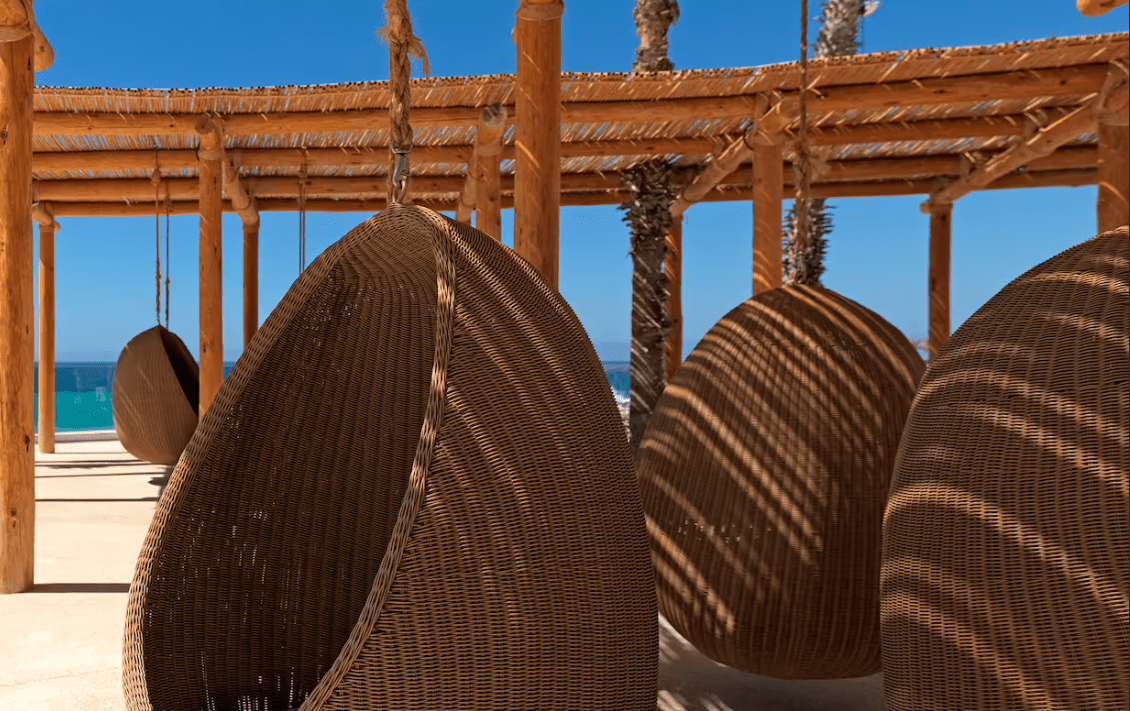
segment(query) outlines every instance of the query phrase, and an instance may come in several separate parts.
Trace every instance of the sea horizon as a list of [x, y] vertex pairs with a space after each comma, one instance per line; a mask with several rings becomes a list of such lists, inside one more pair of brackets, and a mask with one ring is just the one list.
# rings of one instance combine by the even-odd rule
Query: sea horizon
[[[113, 376], [116, 360], [60, 360], [55, 362], [56, 398], [56, 432], [67, 432], [114, 429], [112, 402]], [[629, 362], [616, 360], [602, 361], [602, 365], [618, 406], [622, 409], [626, 407], [629, 400]], [[39, 364], [36, 360], [34, 377], [35, 425], [38, 433]], [[226, 379], [236, 361], [224, 361], [224, 375]]]

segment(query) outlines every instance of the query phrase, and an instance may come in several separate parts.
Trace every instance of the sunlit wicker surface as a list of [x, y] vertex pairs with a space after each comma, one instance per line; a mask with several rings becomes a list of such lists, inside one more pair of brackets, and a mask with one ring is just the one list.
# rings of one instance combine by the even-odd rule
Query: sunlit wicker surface
[[305, 702], [303, 709], [654, 709], [657, 680], [657, 629], [654, 586], [641, 507], [620, 418], [595, 352], [569, 307], [523, 262], [491, 238], [420, 208], [395, 206], [358, 227], [317, 259], [297, 281], [236, 365], [172, 476], [139, 559], [126, 620], [125, 681], [130, 709], [283, 708]]
[[873, 674], [879, 667], [878, 579], [882, 514], [902, 426], [924, 365], [907, 338], [872, 311], [820, 287], [787, 287], [759, 295], [738, 306], [712, 328], [669, 384], [646, 431], [637, 467], [656, 567], [660, 609], [676, 629], [710, 658], [746, 671], [784, 678], [841, 678]]
[[114, 426], [122, 445], [137, 458], [155, 463], [175, 463], [185, 447], [198, 424], [199, 375], [197, 363], [180, 338], [163, 327], [158, 325], [134, 337], [122, 351], [115, 367], [112, 396]]
[[885, 522], [882, 594], [884, 675], [889, 708], [893, 711], [980, 709], [1125, 711], [1130, 706], [1128, 666], [1128, 379], [1128, 237], [1125, 226], [1056, 255], [1010, 283], [958, 329], [928, 370], [908, 420]]

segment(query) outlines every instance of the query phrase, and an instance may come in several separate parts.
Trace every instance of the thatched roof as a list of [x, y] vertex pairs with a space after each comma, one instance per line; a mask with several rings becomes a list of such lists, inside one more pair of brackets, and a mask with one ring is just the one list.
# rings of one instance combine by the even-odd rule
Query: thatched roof
[[[295, 209], [300, 174], [307, 173], [308, 210], [379, 209], [383, 204], [387, 168], [387, 82], [330, 85], [179, 90], [37, 87], [35, 99], [34, 175], [40, 200], [52, 202], [57, 214], [122, 214], [151, 211], [155, 193], [150, 177], [158, 165], [177, 212], [195, 212], [197, 125], [208, 114], [221, 118], [228, 154], [261, 209]], [[1049, 39], [990, 46], [918, 50], [813, 60], [808, 64], [814, 94], [808, 98], [810, 132], [824, 166], [818, 171], [814, 195], [930, 194], [1103, 94], [1112, 92], [1114, 111], [1125, 112], [1128, 33], [1109, 35]], [[742, 139], [760, 112], [780, 104], [787, 134], [796, 129], [797, 63], [758, 67], [645, 74], [567, 74], [562, 77], [562, 205], [617, 204], [625, 198], [618, 173], [643, 158], [660, 154], [674, 162], [680, 180], [688, 182], [726, 146]], [[450, 210], [459, 198], [483, 106], [508, 105], [513, 120], [514, 76], [428, 78], [414, 81], [412, 122], [415, 129], [412, 194], [415, 201]], [[1098, 113], [1088, 108], [1079, 132], [1050, 153], [990, 182], [987, 187], [1094, 184]], [[706, 200], [749, 199], [750, 171], [740, 166], [705, 195]], [[513, 127], [504, 133], [502, 161], [504, 204], [509, 205], [513, 181]]]

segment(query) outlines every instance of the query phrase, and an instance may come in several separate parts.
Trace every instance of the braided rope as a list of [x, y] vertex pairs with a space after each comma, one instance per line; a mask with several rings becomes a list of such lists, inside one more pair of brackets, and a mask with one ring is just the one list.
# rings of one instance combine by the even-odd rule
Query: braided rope
[[166, 256], [165, 297], [165, 326], [168, 330], [170, 322], [170, 308], [171, 298], [170, 294], [171, 274], [170, 235], [169, 227], [170, 223], [171, 203], [171, 197], [167, 189], [164, 202], [165, 210], [165, 234]]
[[411, 88], [410, 83], [412, 58], [421, 59], [423, 66], [423, 74], [429, 74], [429, 66], [421, 40], [414, 35], [406, 0], [386, 0], [384, 8], [387, 20], [387, 25], [376, 33], [379, 37], [390, 45], [390, 149], [396, 159], [395, 168], [389, 172], [388, 190], [389, 202], [400, 203], [406, 198], [408, 179], [410, 170], [408, 156], [412, 146], [413, 138], [410, 122]]
[[[811, 185], [813, 166], [813, 157], [809, 146], [807, 120], [808, 66], [807, 58], [808, 50], [808, 0], [801, 0], [801, 43], [800, 63], [801, 75], [799, 91], [799, 137], [796, 149], [797, 158], [796, 165], [797, 190], [794, 205], [794, 211], [797, 216], [795, 230], [797, 252], [802, 255], [806, 253], [809, 239], [809, 218], [811, 199]], [[799, 272], [796, 276], [800, 283], [807, 283], [807, 263], [803, 258], [797, 266]]]
[[156, 167], [151, 177], [155, 192], [154, 208], [155, 206], [155, 230], [156, 264], [155, 280], [156, 284], [156, 303], [155, 307], [157, 324], [161, 325], [161, 263], [160, 248], [161, 244], [160, 235], [160, 201], [161, 178], [159, 170]]

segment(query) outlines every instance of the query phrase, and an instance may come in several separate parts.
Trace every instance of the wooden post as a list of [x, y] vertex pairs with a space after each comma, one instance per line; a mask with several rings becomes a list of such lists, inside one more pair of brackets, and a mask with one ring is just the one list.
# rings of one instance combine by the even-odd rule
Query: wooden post
[[223, 376], [222, 268], [222, 230], [223, 148], [220, 124], [216, 119], [210, 118], [202, 122], [200, 129], [199, 167], [200, 264], [199, 298], [200, 304], [200, 383], [199, 414], [202, 419], [222, 384]]
[[1130, 127], [1101, 122], [1099, 126], [1098, 190], [1097, 208], [1099, 233], [1105, 232], [1130, 222], [1130, 205], [1127, 200], [1130, 193]]
[[55, 234], [59, 231], [58, 223], [49, 218], [40, 222], [39, 299], [40, 350], [39, 359], [39, 400], [38, 445], [41, 453], [55, 453], [56, 413], [55, 350]]
[[761, 134], [755, 143], [753, 169], [753, 294], [756, 295], [781, 286], [783, 275], [782, 252], [782, 208], [784, 179], [783, 156], [780, 144]]
[[514, 209], [515, 213], [514, 249], [533, 266], [554, 289], [558, 288], [559, 213], [560, 191], [560, 116], [561, 20], [564, 10], [564, 0], [521, 0], [515, 28], [517, 51]]
[[476, 228], [497, 240], [501, 240], [501, 188], [500, 157], [502, 150], [501, 142], [507, 123], [507, 110], [501, 106], [489, 106], [484, 109], [478, 126], [474, 151], [471, 166], [475, 189]]
[[260, 221], [257, 219], [253, 221], [245, 219], [243, 223], [243, 310], [244, 332], [244, 350], [247, 348], [258, 327], [259, 267], [259, 239]]
[[947, 341], [950, 333], [950, 286], [951, 264], [951, 225], [952, 203], [937, 203], [931, 205], [930, 218], [928, 280], [928, 342], [927, 347], [930, 358], [934, 358]]
[[669, 293], [667, 304], [668, 328], [666, 336], [665, 373], [666, 381], [670, 382], [682, 362], [683, 337], [682, 290], [682, 239], [683, 215], [673, 216], [673, 221], [667, 237], [664, 273], [667, 278]]
[[[4, 128], [0, 148], [0, 594], [23, 592], [32, 586], [34, 575], [35, 480], [34, 475], [34, 321], [31, 155], [33, 128], [33, 36], [0, 44], [0, 127]], [[0, 26], [11, 27], [10, 5], [18, 6], [23, 19], [22, 3], [0, 2]]]

